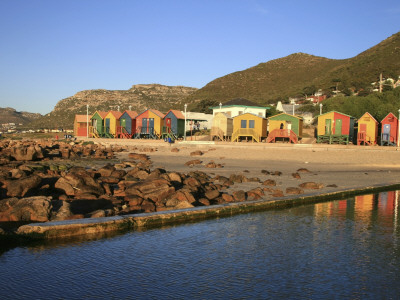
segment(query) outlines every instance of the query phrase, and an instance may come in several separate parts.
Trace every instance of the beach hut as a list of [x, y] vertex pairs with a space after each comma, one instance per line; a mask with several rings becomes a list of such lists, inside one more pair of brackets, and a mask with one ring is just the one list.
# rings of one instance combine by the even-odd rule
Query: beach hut
[[226, 113], [216, 113], [214, 116], [212, 123], [210, 135], [212, 140], [216, 139], [220, 139], [221, 141], [228, 140], [231, 138], [233, 131], [233, 119], [229, 117]]
[[345, 114], [336, 111], [332, 111], [318, 116], [317, 137], [317, 143], [323, 143], [328, 142], [329, 144], [336, 143], [346, 143], [353, 142], [355, 118]]
[[88, 135], [88, 119], [89, 119], [87, 115], [75, 115], [74, 122], [74, 136], [81, 137], [87, 137]]
[[135, 137], [140, 138], [151, 138], [155, 139], [157, 138], [161, 138], [162, 134], [162, 130], [163, 124], [164, 114], [163, 114], [157, 110], [153, 109], [148, 109], [143, 112], [136, 117], [136, 132]]
[[118, 111], [109, 111], [105, 117], [104, 121], [105, 131], [104, 133], [106, 137], [112, 138], [116, 137], [117, 133], [117, 127], [119, 127], [120, 119], [122, 113]]
[[370, 113], [366, 112], [358, 121], [358, 123], [357, 130], [358, 128], [357, 137], [357, 145], [376, 145], [377, 141], [378, 133], [378, 123], [379, 123]]
[[91, 119], [91, 124], [89, 128], [89, 133], [90, 137], [94, 137], [97, 138], [105, 136], [104, 135], [104, 121], [105, 117], [107, 114], [107, 112], [101, 111], [97, 111], [91, 116], [90, 121]]
[[239, 138], [245, 137], [246, 139], [249, 137], [259, 143], [263, 137], [267, 137], [267, 130], [268, 120], [262, 117], [249, 113], [244, 113], [246, 114], [239, 115], [233, 118], [233, 128], [232, 141], [239, 141]]
[[136, 131], [136, 119], [137, 115], [138, 115], [136, 111], [125, 110], [122, 114], [119, 120], [119, 125], [117, 128], [117, 137], [120, 138], [128, 138], [128, 139], [132, 138]]
[[399, 124], [398, 120], [394, 114], [393, 113], [389, 113], [381, 122], [381, 146], [386, 145], [395, 146], [397, 145], [398, 137], [398, 130]]
[[303, 126], [303, 119], [299, 117], [284, 113], [282, 113], [268, 118], [269, 133], [268, 135], [267, 142], [275, 142], [277, 139], [288, 140], [293, 143], [297, 143], [300, 138], [302, 138]]
[[163, 139], [168, 137], [173, 139], [174, 140], [184, 135], [185, 127], [185, 117], [183, 113], [181, 111], [177, 110], [172, 110], [168, 111], [164, 118], [164, 123], [162, 131], [162, 135]]

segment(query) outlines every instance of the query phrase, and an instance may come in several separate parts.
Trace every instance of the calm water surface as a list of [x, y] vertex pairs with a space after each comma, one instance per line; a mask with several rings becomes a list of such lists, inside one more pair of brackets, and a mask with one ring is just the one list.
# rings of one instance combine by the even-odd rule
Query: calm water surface
[[359, 196], [354, 199], [335, 201], [282, 210], [248, 214], [233, 217], [140, 232], [132, 232], [110, 238], [81, 242], [13, 248], [0, 254], [0, 299], [159, 299], [315, 299], [400, 299], [400, 237], [398, 221], [398, 192], [387, 192], [376, 195]]

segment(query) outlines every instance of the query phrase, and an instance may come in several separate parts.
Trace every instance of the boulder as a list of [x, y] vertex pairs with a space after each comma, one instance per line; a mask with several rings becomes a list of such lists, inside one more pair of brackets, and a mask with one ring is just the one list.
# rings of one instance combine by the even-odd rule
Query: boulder
[[265, 180], [262, 184], [262, 185], [267, 186], [276, 186], [276, 181], [271, 179], [269, 179]]
[[220, 193], [218, 190], [208, 190], [210, 191], [206, 191], [205, 196], [207, 199], [212, 200], [218, 197], [219, 197]]
[[52, 206], [51, 201], [51, 197], [39, 196], [33, 196], [35, 197], [20, 198], [22, 199], [15, 198], [11, 198], [0, 200], [0, 222], [13, 222], [17, 221], [32, 222], [46, 222], [50, 220]]
[[23, 197], [27, 195], [27, 196], [33, 194], [35, 189], [41, 184], [42, 178], [37, 175], [31, 175], [31, 176], [24, 178], [12, 180], [7, 180], [6, 182], [7, 196], [12, 197]]
[[290, 187], [286, 188], [286, 194], [295, 194], [293, 195], [299, 194], [303, 194], [304, 192], [303, 190], [297, 187]]
[[202, 161], [197, 159], [195, 160], [191, 160], [186, 162], [185, 165], [188, 166], [192, 166], [201, 164], [202, 162]]
[[242, 190], [237, 191], [233, 192], [233, 197], [236, 203], [237, 202], [242, 202], [246, 200], [246, 193]]
[[301, 184], [298, 186], [304, 189], [320, 189], [324, 187], [324, 185], [320, 183], [310, 182], [306, 182]]
[[201, 156], [205, 153], [201, 152], [203, 151], [197, 150], [192, 152], [191, 151], [190, 156]]

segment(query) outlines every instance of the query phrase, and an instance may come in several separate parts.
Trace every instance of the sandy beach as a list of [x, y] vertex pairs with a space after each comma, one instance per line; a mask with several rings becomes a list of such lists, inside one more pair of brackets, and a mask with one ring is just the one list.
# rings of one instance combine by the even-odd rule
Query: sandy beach
[[[398, 184], [400, 180], [400, 153], [396, 147], [312, 144], [299, 144], [231, 143], [178, 142], [171, 145], [162, 141], [123, 141], [102, 140], [101, 143], [109, 144], [114, 143], [135, 147], [138, 152], [151, 148], [157, 151], [145, 153], [151, 158], [154, 167], [160, 167], [170, 171], [188, 172], [199, 169], [212, 175], [230, 176], [232, 174], [242, 174], [248, 178], [259, 178], [261, 182], [267, 179], [272, 179], [276, 181], [276, 187], [284, 191], [289, 187], [296, 187], [305, 182], [323, 183], [323, 188], [316, 190], [304, 189], [304, 195], [313, 195], [371, 187]], [[234, 185], [231, 189], [235, 190], [239, 189], [248, 190], [261, 184], [257, 182], [247, 182]], [[186, 166], [185, 162], [198, 158], [203, 163], [192, 167]], [[222, 168], [206, 168], [205, 165], [211, 161], [222, 165]], [[197, 150], [203, 151], [203, 156], [191, 156], [190, 154]], [[279, 171], [281, 175], [267, 175], [261, 171], [266, 170], [272, 173]], [[293, 173], [297, 173], [301, 178], [294, 178]], [[172, 148], [177, 148], [179, 152], [172, 152]], [[121, 153], [120, 158], [124, 159], [125, 153]], [[302, 172], [298, 172], [299, 169], [307, 169]], [[265, 198], [270, 198], [267, 194]]]

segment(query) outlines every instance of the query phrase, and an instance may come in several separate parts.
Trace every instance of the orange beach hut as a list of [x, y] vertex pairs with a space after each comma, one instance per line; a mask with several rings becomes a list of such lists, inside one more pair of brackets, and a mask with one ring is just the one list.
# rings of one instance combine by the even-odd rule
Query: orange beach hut
[[88, 116], [86, 115], [75, 115], [74, 122], [74, 136], [85, 137], [87, 137], [88, 133]]
[[163, 124], [164, 114], [163, 114], [157, 110], [153, 109], [148, 109], [143, 112], [136, 117], [136, 133], [135, 137], [146, 138], [161, 138], [162, 134], [162, 130]]

